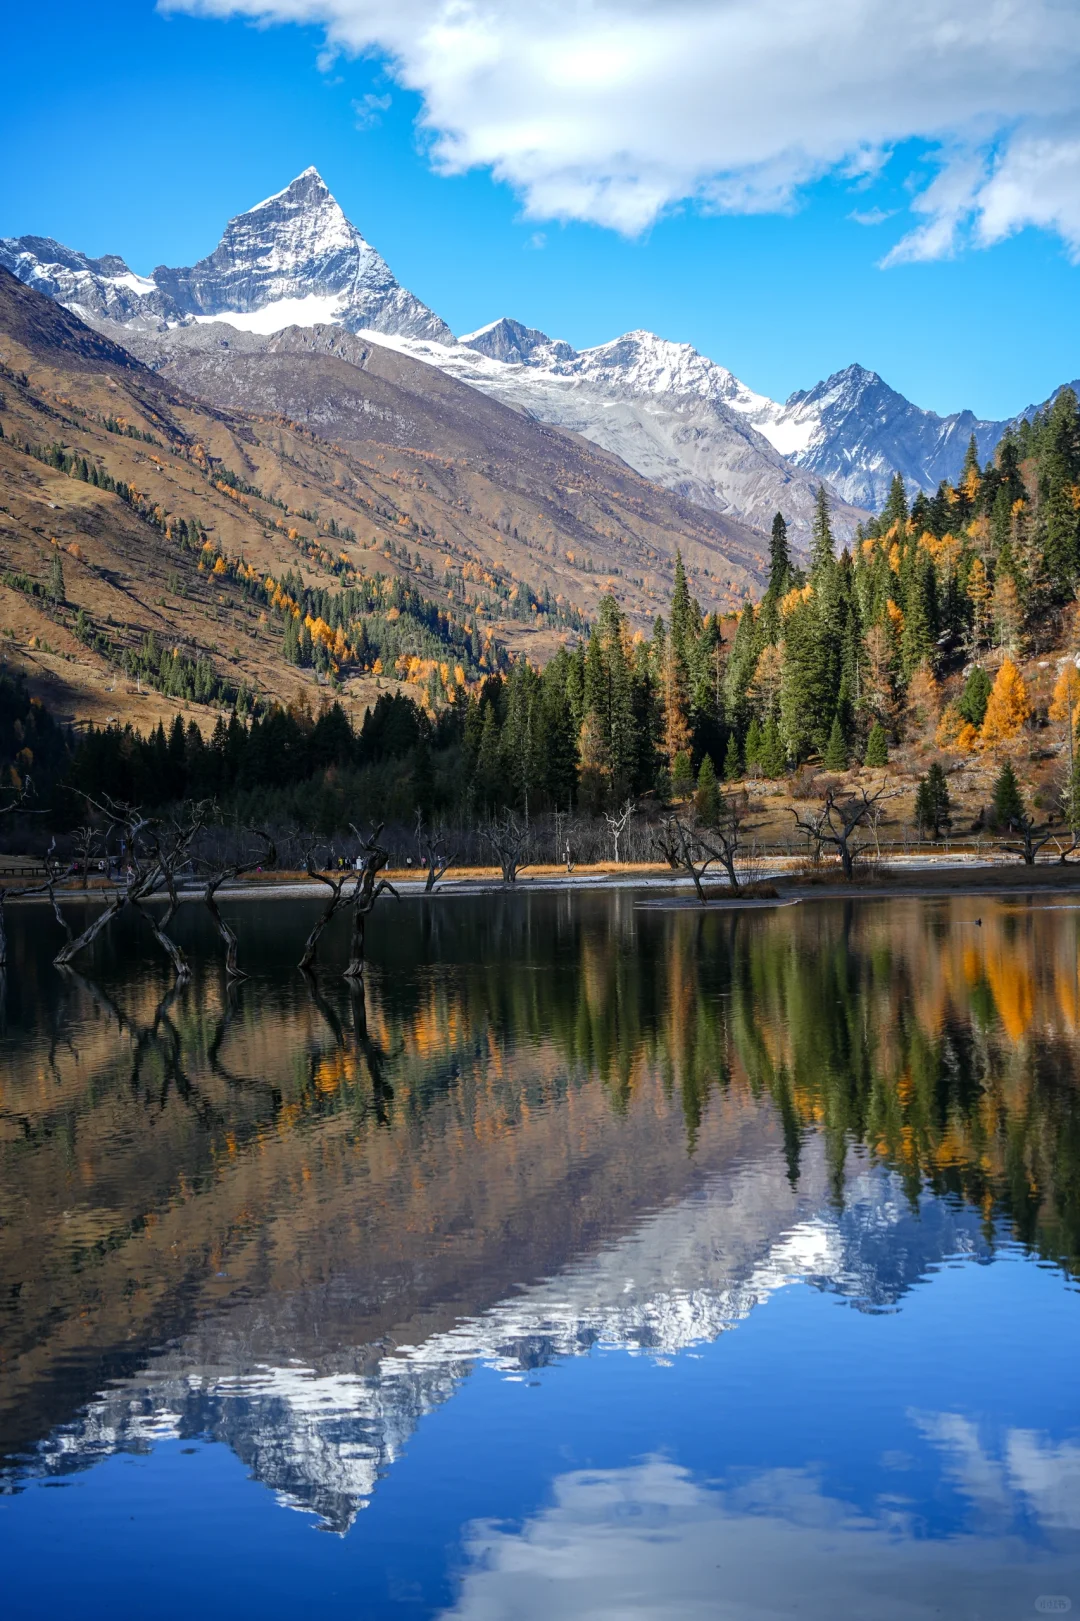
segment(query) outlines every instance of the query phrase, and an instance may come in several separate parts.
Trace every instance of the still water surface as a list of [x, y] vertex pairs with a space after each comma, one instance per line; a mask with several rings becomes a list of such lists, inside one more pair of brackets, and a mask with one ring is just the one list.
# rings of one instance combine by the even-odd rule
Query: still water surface
[[629, 894], [415, 898], [375, 915], [366, 1003], [330, 972], [346, 941], [327, 936], [328, 969], [311, 985], [292, 968], [312, 913], [303, 903], [254, 901], [233, 906], [250, 980], [226, 987], [216, 939], [193, 912], [183, 923], [196, 973], [174, 992], [139, 923], [102, 941], [79, 977], [52, 969], [56, 927], [44, 911], [14, 908], [0, 1062], [0, 1613], [6, 1618], [451, 1618], [455, 1621], [728, 1621], [948, 1618], [1014, 1621], [1080, 1606], [1080, 909], [1048, 898], [910, 900], [714, 913], [643, 905]]

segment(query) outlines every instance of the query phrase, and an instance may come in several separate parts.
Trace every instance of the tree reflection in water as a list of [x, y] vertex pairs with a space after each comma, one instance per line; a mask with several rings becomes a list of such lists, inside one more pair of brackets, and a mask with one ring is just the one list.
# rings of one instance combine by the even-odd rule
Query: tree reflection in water
[[291, 902], [247, 902], [232, 909], [251, 979], [226, 980], [210, 925], [187, 919], [191, 982], [171, 987], [125, 933], [107, 939], [83, 976], [53, 969], [49, 919], [14, 907], [2, 1057], [0, 1269], [3, 1449], [12, 1454], [38, 1441], [105, 1383], [225, 1312], [238, 1333], [252, 1302], [281, 1319], [280, 1347], [346, 1349], [353, 1371], [371, 1368], [388, 1343], [413, 1343], [624, 1240], [649, 1213], [674, 1208], [715, 1179], [756, 1164], [769, 1198], [728, 1212], [728, 1230], [767, 1247], [798, 1214], [820, 1170], [825, 1201], [843, 1212], [852, 1180], [881, 1165], [917, 1210], [927, 1193], [968, 1210], [988, 1248], [1008, 1236], [1075, 1275], [1080, 1263], [1080, 1120], [1076, 1084], [1080, 1015], [1080, 912], [1041, 901], [901, 900], [726, 912], [638, 907], [630, 894], [411, 899], [372, 923], [368, 989], [298, 974], [292, 966], [311, 911]]

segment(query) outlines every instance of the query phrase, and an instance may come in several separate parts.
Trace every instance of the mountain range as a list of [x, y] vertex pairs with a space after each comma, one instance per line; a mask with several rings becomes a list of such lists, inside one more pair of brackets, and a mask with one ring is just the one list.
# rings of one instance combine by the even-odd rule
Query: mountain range
[[[150, 639], [190, 661], [211, 661], [218, 684], [288, 703], [316, 674], [283, 661], [280, 616], [251, 599], [250, 571], [275, 582], [299, 569], [310, 589], [335, 592], [347, 576], [413, 592], [428, 631], [413, 623], [401, 649], [452, 667], [461, 660], [453, 625], [472, 639], [474, 665], [489, 636], [541, 663], [615, 591], [634, 626], [645, 631], [670, 600], [675, 554], [681, 549], [692, 589], [708, 607], [733, 608], [764, 581], [765, 543], [761, 532], [662, 489], [586, 439], [540, 422], [405, 354], [336, 326], [294, 327], [266, 336], [194, 321], [158, 334], [97, 322], [125, 339], [125, 348], [0, 267], [0, 622], [5, 660], [24, 670], [34, 695], [67, 718], [129, 720], [143, 730], [173, 717], [180, 699], [147, 689], [128, 666]], [[345, 667], [337, 690], [357, 724], [381, 685], [415, 677], [407, 658], [384, 669]], [[48, 583], [57, 549], [63, 554], [64, 602], [50, 598]], [[169, 348], [153, 371], [131, 351], [146, 341]], [[206, 556], [179, 538], [194, 525], [206, 538]]]
[[1011, 422], [984, 421], [966, 411], [943, 417], [913, 405], [873, 372], [855, 364], [781, 403], [760, 394], [692, 347], [640, 330], [584, 350], [505, 317], [457, 340], [441, 318], [396, 281], [388, 265], [345, 216], [316, 170], [310, 167], [282, 191], [230, 221], [216, 250], [191, 268], [159, 267], [143, 278], [116, 255], [93, 259], [44, 237], [0, 240], [0, 266], [139, 353], [150, 365], [175, 364], [175, 333], [218, 320], [263, 340], [288, 328], [338, 327], [399, 351], [541, 422], [570, 430], [617, 456], [644, 477], [694, 504], [764, 531], [782, 509], [798, 544], [807, 542], [817, 483], [831, 487], [837, 534], [847, 539], [866, 510], [879, 509], [896, 470], [912, 489], [934, 490], [942, 478], [955, 478], [972, 434], [984, 459]]

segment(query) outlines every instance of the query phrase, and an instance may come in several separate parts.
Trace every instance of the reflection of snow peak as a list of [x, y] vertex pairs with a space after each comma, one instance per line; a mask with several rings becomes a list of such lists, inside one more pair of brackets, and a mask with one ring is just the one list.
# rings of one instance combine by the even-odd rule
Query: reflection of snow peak
[[[283, 1505], [315, 1514], [326, 1528], [344, 1530], [370, 1499], [380, 1474], [399, 1456], [420, 1419], [451, 1396], [458, 1383], [478, 1365], [512, 1378], [597, 1346], [664, 1359], [717, 1338], [777, 1291], [799, 1280], [840, 1292], [871, 1310], [892, 1305], [915, 1278], [944, 1254], [985, 1252], [977, 1211], [955, 1210], [929, 1199], [913, 1214], [897, 1178], [876, 1167], [849, 1176], [847, 1208], [840, 1214], [829, 1208], [827, 1169], [821, 1141], [808, 1141], [797, 1194], [778, 1165], [748, 1162], [710, 1182], [696, 1194], [647, 1218], [631, 1233], [552, 1277], [415, 1344], [402, 1344], [371, 1366], [362, 1345], [330, 1348], [337, 1368], [325, 1369], [253, 1355], [237, 1373], [235, 1350], [214, 1367], [204, 1346], [197, 1371], [181, 1350], [156, 1364], [157, 1374], [113, 1388], [89, 1405], [82, 1419], [44, 1442], [29, 1469], [65, 1472], [112, 1452], [203, 1433], [228, 1444]], [[340, 1366], [344, 1361], [367, 1363], [361, 1373]]]

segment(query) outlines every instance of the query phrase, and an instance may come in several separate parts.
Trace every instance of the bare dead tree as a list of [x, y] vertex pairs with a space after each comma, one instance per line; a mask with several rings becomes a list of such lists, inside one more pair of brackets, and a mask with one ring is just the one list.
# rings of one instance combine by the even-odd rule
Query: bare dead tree
[[420, 863], [426, 868], [425, 893], [430, 893], [448, 869], [457, 859], [457, 853], [446, 854], [443, 830], [428, 825], [421, 810], [417, 808], [415, 832]]
[[744, 805], [736, 795], [722, 796], [717, 819], [706, 828], [696, 826], [694, 835], [700, 850], [706, 853], [723, 868], [727, 875], [733, 893], [739, 893], [741, 881], [735, 864], [743, 843]]
[[305, 858], [305, 869], [309, 878], [326, 886], [330, 893], [323, 911], [308, 935], [299, 965], [301, 971], [307, 973], [311, 971], [316, 960], [318, 945], [322, 935], [334, 916], [349, 900], [348, 886], [351, 879], [356, 885], [360, 881], [350, 872], [333, 873], [322, 869], [315, 864], [314, 854], [310, 849]]
[[636, 807], [632, 798], [628, 798], [618, 812], [614, 813], [604, 812], [604, 819], [607, 823], [613, 839], [614, 853], [614, 864], [620, 864], [620, 841], [627, 829]]
[[159, 917], [157, 911], [143, 909], [142, 900], [150, 898], [159, 886], [141, 896], [132, 896], [130, 900], [133, 909], [145, 919], [160, 947], [169, 958], [178, 982], [186, 982], [190, 977], [190, 969], [185, 955], [168, 930], [179, 908], [180, 900], [172, 867], [167, 865], [160, 874], [160, 887], [164, 888], [168, 898], [168, 905], [164, 917]]
[[[1055, 830], [1048, 824], [1038, 827], [1030, 813], [1024, 813], [1013, 824], [1013, 830], [1021, 841], [1019, 845], [1005, 845], [1007, 853], [1019, 855], [1026, 866], [1035, 866], [1038, 852], [1055, 837]], [[1074, 832], [1070, 849], [1063, 854], [1059, 853], [1059, 859], [1062, 864], [1067, 864], [1066, 855], [1077, 847], [1078, 839]]]
[[[70, 937], [53, 962], [64, 967], [91, 944], [128, 905], [145, 917], [160, 946], [169, 957], [179, 980], [187, 979], [189, 972], [185, 956], [167, 931], [181, 901], [176, 886], [176, 874], [187, 864], [191, 844], [205, 824], [208, 808], [206, 801], [188, 806], [182, 817], [164, 822], [147, 817], [140, 809], [103, 795], [99, 801], [84, 795], [88, 807], [107, 821], [102, 843], [107, 850], [111, 839], [119, 837], [124, 865], [111, 900], [78, 937]], [[164, 921], [144, 909], [144, 904], [164, 889], [169, 903]]]
[[838, 851], [845, 880], [853, 880], [855, 863], [868, 844], [859, 842], [856, 836], [859, 830], [872, 822], [877, 804], [887, 793], [883, 783], [872, 794], [862, 787], [857, 795], [841, 796], [833, 786], [827, 790], [821, 811], [802, 817], [793, 809], [796, 826], [819, 846], [830, 845]]
[[276, 866], [277, 854], [275, 842], [269, 834], [259, 829], [250, 829], [251, 837], [261, 842], [262, 848], [232, 863], [209, 866], [206, 862], [202, 863], [204, 880], [202, 899], [226, 947], [225, 971], [228, 977], [234, 979], [246, 977], [238, 966], [238, 936], [221, 914], [216, 899], [218, 891], [226, 882], [232, 882], [253, 871]]
[[526, 858], [529, 854], [531, 841], [529, 828], [522, 825], [510, 810], [499, 816], [491, 819], [481, 831], [481, 835], [493, 853], [502, 873], [503, 882], [509, 885], [516, 883], [519, 872], [530, 863]]
[[378, 843], [382, 830], [382, 824], [369, 836], [362, 835], [354, 825], [352, 829], [364, 852], [359, 876], [351, 896], [353, 912], [353, 933], [350, 960], [345, 972], [345, 978], [362, 982], [365, 968], [366, 944], [366, 921], [382, 894], [389, 893], [396, 899], [400, 898], [397, 891], [389, 881], [378, 876], [389, 863], [389, 852]]
[[683, 822], [676, 813], [662, 818], [662, 831], [657, 840], [663, 839], [662, 850], [672, 853], [667, 857], [673, 867], [680, 868], [691, 878], [698, 900], [704, 905], [707, 900], [702, 881], [709, 867], [719, 860], [717, 852], [703, 846], [696, 831]]
[[653, 834], [653, 841], [657, 849], [672, 870], [678, 870], [680, 865], [680, 842], [672, 824], [678, 818], [664, 817]]

